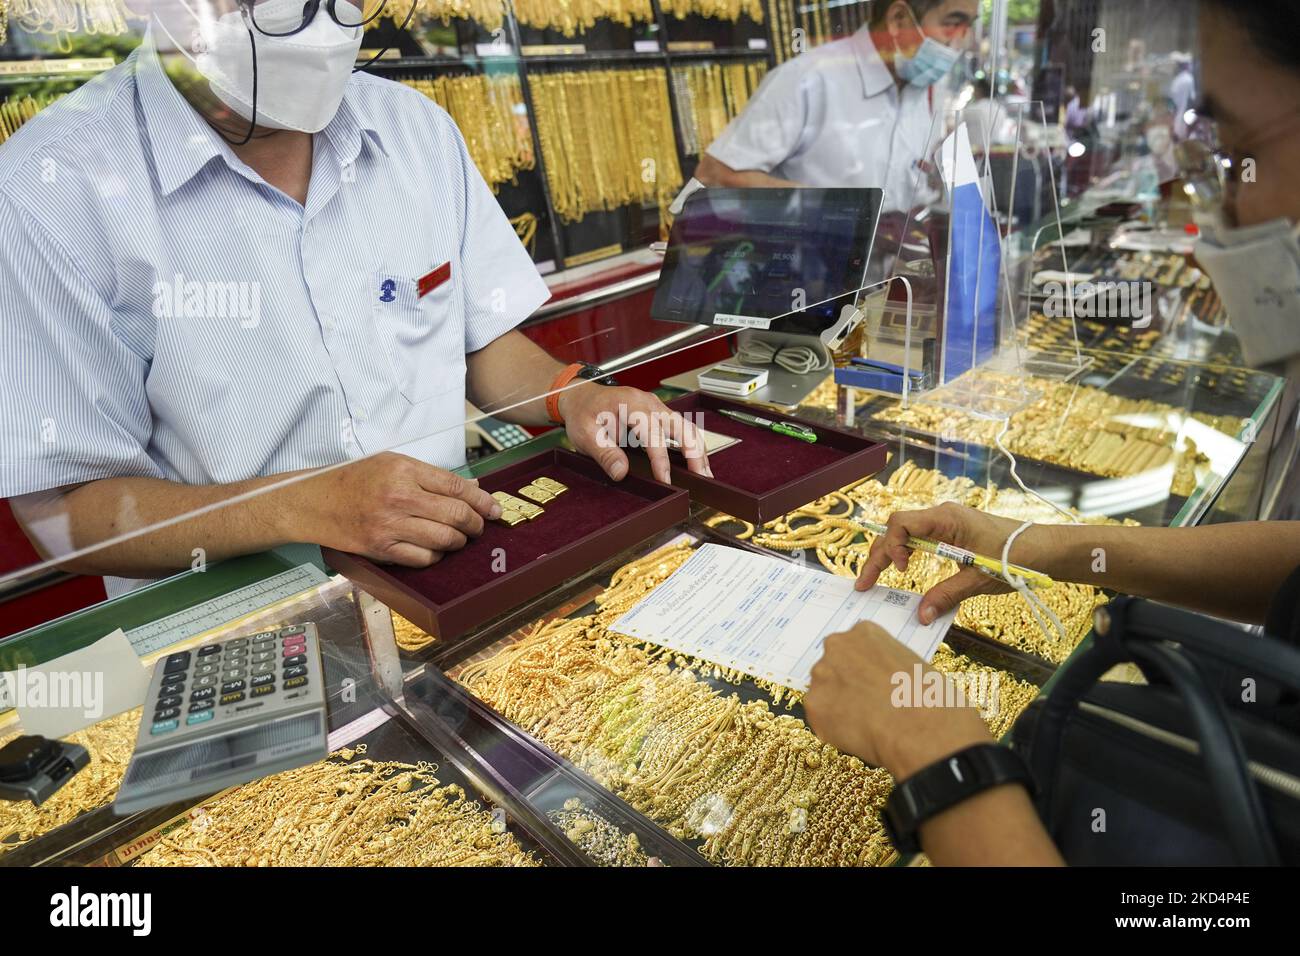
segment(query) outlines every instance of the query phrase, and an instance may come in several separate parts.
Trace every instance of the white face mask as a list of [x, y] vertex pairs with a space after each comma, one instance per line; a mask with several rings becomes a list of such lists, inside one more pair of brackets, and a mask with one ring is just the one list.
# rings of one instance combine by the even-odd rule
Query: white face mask
[[895, 56], [895, 68], [900, 78], [916, 87], [928, 88], [941, 80], [950, 72], [957, 62], [959, 55], [957, 50], [950, 48], [927, 36], [921, 46], [911, 58], [899, 53]]
[[[363, 39], [363, 28], [339, 26], [322, 7], [308, 26], [296, 35], [282, 37], [268, 36], [255, 27], [252, 32], [238, 9], [216, 18], [197, 16], [202, 50], [193, 58], [197, 71], [206, 78], [215, 96], [240, 116], [262, 127], [315, 133], [323, 130], [338, 112]], [[281, 33], [301, 23], [303, 0], [264, 0], [257, 5], [257, 23], [261, 30]], [[254, 104], [253, 43], [256, 49], [257, 85]]]
[[1202, 226], [1202, 236], [1194, 254], [1209, 276], [1225, 306], [1231, 327], [1238, 337], [1247, 363], [1256, 368], [1285, 362], [1300, 355], [1300, 228], [1282, 218], [1250, 227], [1230, 228], [1221, 223]]
[[[894, 69], [899, 78], [915, 87], [928, 88], [943, 79], [955, 66], [960, 56], [958, 50], [948, 47], [929, 36], [925, 37], [920, 47], [910, 56], [904, 55], [899, 47], [897, 35], [891, 30], [891, 38], [895, 47]], [[917, 30], [921, 32], [920, 23], [909, 9]]]

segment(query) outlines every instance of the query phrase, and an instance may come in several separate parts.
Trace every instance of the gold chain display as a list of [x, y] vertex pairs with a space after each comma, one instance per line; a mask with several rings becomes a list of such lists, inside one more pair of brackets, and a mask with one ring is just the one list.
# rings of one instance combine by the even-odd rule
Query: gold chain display
[[[413, 17], [426, 20], [438, 20], [447, 25], [453, 19], [473, 20], [490, 32], [500, 31], [505, 21], [505, 0], [417, 0]], [[401, 5], [401, 10], [392, 12], [386, 11], [385, 16], [400, 26], [410, 11], [406, 5]], [[366, 28], [378, 24], [377, 20]]]
[[78, 33], [90, 35], [120, 35], [128, 32], [127, 18], [138, 19], [130, 14], [122, 0], [3, 0], [7, 6], [9, 19], [27, 32], [57, 37], [59, 51], [66, 53], [72, 52], [70, 36]]
[[[717, 515], [706, 523], [718, 529], [739, 528], [738, 537], [775, 551], [814, 553], [821, 565], [837, 575], [856, 577], [868, 556], [874, 536], [851, 527], [851, 517], [863, 517], [883, 524], [894, 511], [925, 509], [950, 500], [1000, 516], [1043, 523], [1061, 523], [1065, 519], [1048, 505], [1017, 490], [978, 485], [967, 477], [950, 478], [906, 461], [885, 484], [872, 478], [821, 499], [759, 529], [728, 515]], [[1065, 660], [1091, 628], [1093, 611], [1107, 600], [1098, 589], [1084, 585], [1059, 583], [1037, 594], [1064, 625], [1069, 640], [1051, 639], [1039, 628], [1023, 599], [1017, 594], [975, 596], [962, 603], [955, 622], [958, 626], [1057, 664]], [[880, 584], [921, 594], [958, 570], [952, 561], [916, 551], [904, 573], [891, 566], [881, 575]], [[1119, 524], [1108, 518], [1081, 518], [1086, 524]]]
[[[1184, 496], [1192, 494], [1210, 461], [1183, 432], [1185, 421], [1194, 420], [1237, 439], [1246, 423], [1238, 417], [1185, 411], [1165, 403], [1119, 397], [1098, 388], [1026, 376], [1024, 385], [1041, 396], [1011, 417], [1004, 443], [1013, 454], [1113, 479], [1129, 477], [1166, 465], [1173, 465], [1172, 493]], [[898, 423], [922, 432], [992, 446], [1003, 421], [965, 416], [935, 404], [915, 403], [905, 410], [896, 404], [874, 412], [875, 420]], [[830, 381], [809, 398], [808, 405], [834, 409], [837, 385]], [[980, 378], [1016, 388], [1017, 378], [985, 371]]]
[[673, 83], [681, 120], [684, 150], [688, 155], [699, 156], [714, 142], [734, 117], [742, 111], [766, 74], [767, 64], [761, 61], [752, 63], [702, 64], [673, 68]]
[[[142, 710], [136, 709], [108, 719], [69, 736], [67, 741], [86, 747], [91, 762], [39, 808], [27, 802], [0, 802], [0, 856], [87, 813], [107, 805], [114, 799], [131, 757]], [[0, 747], [13, 735], [0, 735]]]
[[661, 68], [627, 70], [590, 70], [536, 74], [529, 78], [535, 101], [537, 127], [554, 208], [565, 223], [577, 222], [593, 211], [608, 211], [635, 204], [658, 204], [663, 224], [668, 206], [683, 184], [673, 128], [666, 72]]
[[471, 157], [487, 182], [495, 190], [505, 183], [515, 181], [518, 171], [535, 169], [536, 161], [520, 80], [516, 73], [495, 76], [477, 75], [441, 76], [430, 78], [402, 78], [402, 82], [433, 100], [450, 114], [464, 137]]
[[7, 42], [9, 17], [9, 0], [0, 0], [0, 46]]
[[736, 22], [740, 20], [742, 15], [758, 23], [764, 23], [765, 17], [762, 0], [661, 0], [661, 6], [665, 14], [681, 19], [693, 15]]
[[181, 830], [168, 834], [134, 864], [146, 866], [539, 866], [539, 860], [521, 848], [504, 824], [456, 785], [441, 786], [433, 764], [353, 759], [365, 753], [365, 745], [339, 751], [332, 759], [258, 780], [225, 793], [204, 806]]
[[801, 53], [835, 39], [831, 19], [829, 3], [824, 0], [810, 0], [798, 3], [793, 0], [772, 0], [772, 33], [775, 45], [774, 54], [778, 65]]
[[39, 93], [35, 96], [29, 95], [17, 96], [0, 100], [0, 145], [10, 137], [26, 122], [31, 119], [41, 110], [57, 101], [63, 94]]
[[[701, 852], [711, 860], [736, 865], [872, 865], [886, 862], [892, 855], [878, 818], [892, 785], [889, 774], [822, 743], [796, 716], [776, 713], [768, 702], [720, 693], [705, 680], [707, 674], [739, 684], [741, 675], [609, 633], [606, 628], [690, 558], [689, 543], [667, 547], [620, 569], [596, 602], [599, 609], [593, 616], [544, 622], [489, 657], [468, 663], [455, 677], [473, 693], [583, 769], [639, 811], [664, 825], [676, 838], [702, 841]], [[937, 669], [974, 678], [997, 674], [998, 696], [989, 726], [1000, 735], [1038, 692], [1035, 687], [943, 649], [934, 659]], [[789, 707], [797, 696], [772, 687], [777, 704], [783, 695]]]
[[411, 652], [419, 651], [435, 642], [437, 639], [394, 611], [392, 617], [396, 644], [400, 650]]
[[598, 19], [607, 19], [630, 28], [635, 23], [650, 23], [655, 19], [651, 0], [513, 0], [515, 12], [520, 24], [540, 30], [557, 30], [569, 37], [592, 28]]

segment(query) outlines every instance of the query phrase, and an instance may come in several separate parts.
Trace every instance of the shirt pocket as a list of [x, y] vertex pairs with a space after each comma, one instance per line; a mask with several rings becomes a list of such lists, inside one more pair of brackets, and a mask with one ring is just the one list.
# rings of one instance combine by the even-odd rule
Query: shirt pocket
[[394, 381], [405, 398], [412, 404], [422, 403], [464, 387], [466, 366], [462, 315], [457, 307], [457, 278], [454, 274], [437, 288], [422, 297], [418, 294], [418, 280], [376, 272], [372, 277], [372, 312], [378, 339], [388, 358]]

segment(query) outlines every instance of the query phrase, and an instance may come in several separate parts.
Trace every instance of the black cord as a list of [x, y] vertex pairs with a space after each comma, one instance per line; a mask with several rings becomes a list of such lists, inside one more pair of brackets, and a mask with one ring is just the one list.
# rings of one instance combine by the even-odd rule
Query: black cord
[[[246, 28], [249, 32], [252, 70], [252, 99], [248, 132], [244, 138], [237, 142], [227, 139], [230, 146], [242, 146], [247, 144], [252, 140], [256, 127], [258, 90], [258, 71], [256, 41], [252, 27], [246, 23]], [[224, 139], [224, 132], [219, 131]]]
[[[391, 48], [391, 44], [382, 48], [378, 53], [365, 63], [358, 67], [354, 66], [353, 73], [364, 72], [381, 58]], [[417, 0], [413, 0], [411, 8], [406, 18], [397, 30], [398, 33], [405, 31], [413, 18], [416, 11], [417, 4]]]

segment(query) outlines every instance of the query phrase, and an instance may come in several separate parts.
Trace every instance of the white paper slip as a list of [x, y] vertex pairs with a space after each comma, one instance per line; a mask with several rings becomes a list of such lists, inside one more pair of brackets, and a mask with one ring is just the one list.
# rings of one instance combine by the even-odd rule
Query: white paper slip
[[854, 581], [775, 558], [714, 544], [705, 544], [663, 584], [611, 626], [611, 631], [652, 643], [797, 690], [808, 689], [811, 669], [821, 656], [824, 639], [864, 621], [874, 622], [929, 662], [955, 618], [955, 610], [924, 626], [916, 617], [920, 595], [877, 586], [866, 592], [855, 591]]
[[140, 706], [148, 689], [150, 671], [143, 666], [123, 631], [119, 629], [90, 645], [49, 662], [0, 675], [16, 708], [24, 732], [59, 739], [108, 718]]

